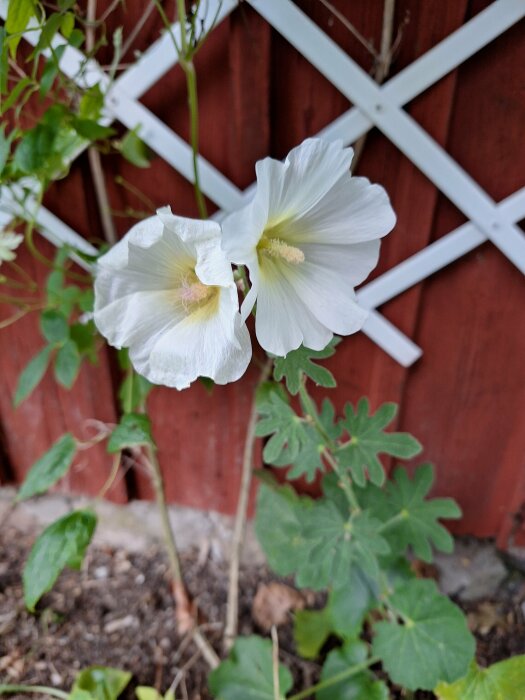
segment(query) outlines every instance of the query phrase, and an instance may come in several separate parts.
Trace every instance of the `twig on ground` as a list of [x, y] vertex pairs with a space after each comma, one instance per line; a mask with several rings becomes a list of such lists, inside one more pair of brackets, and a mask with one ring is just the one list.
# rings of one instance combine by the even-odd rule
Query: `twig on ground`
[[256, 391], [258, 386], [268, 379], [273, 363], [273, 359], [268, 359], [262, 369], [259, 381], [255, 388], [251, 411], [246, 434], [240, 487], [232, 541], [230, 560], [228, 596], [224, 645], [225, 649], [229, 651], [237, 634], [238, 622], [238, 595], [240, 558], [244, 542], [248, 504], [253, 468], [253, 452], [255, 440], [255, 428], [258, 414], [256, 404]]
[[280, 694], [279, 671], [279, 644], [277, 630], [274, 624], [271, 629], [272, 649], [272, 658], [273, 682], [274, 700], [280, 700], [281, 696]]

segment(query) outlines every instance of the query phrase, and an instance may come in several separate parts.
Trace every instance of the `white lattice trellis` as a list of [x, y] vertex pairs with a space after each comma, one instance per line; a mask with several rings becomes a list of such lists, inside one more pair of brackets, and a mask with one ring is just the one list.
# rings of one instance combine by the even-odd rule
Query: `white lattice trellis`
[[[290, 0], [247, 0], [251, 6], [317, 68], [355, 106], [324, 129], [320, 135], [328, 139], [340, 138], [349, 145], [375, 125], [471, 220], [404, 261], [359, 290], [357, 299], [371, 312], [363, 330], [371, 339], [404, 366], [410, 366], [423, 351], [376, 310], [382, 304], [489, 240], [525, 274], [525, 237], [516, 224], [525, 216], [525, 187], [498, 204], [408, 115], [403, 106], [525, 16], [525, 0], [498, 0], [382, 86], [378, 85]], [[140, 127], [140, 135], [147, 145], [187, 179], [193, 180], [191, 147], [139, 102], [140, 98], [178, 61], [171, 39], [166, 32], [110, 87], [107, 76], [97, 64], [72, 47], [66, 47], [60, 64], [61, 70], [84, 88], [99, 82], [103, 90], [107, 87], [104, 122], [108, 124], [117, 119], [129, 129]], [[253, 195], [253, 185], [242, 192], [200, 155], [199, 162], [202, 191], [223, 210], [216, 217], [240, 207]], [[34, 205], [35, 216], [42, 234], [55, 244], [64, 243], [87, 253], [96, 252], [85, 240], [45, 208]], [[214, 16], [220, 23], [237, 5], [236, 0], [210, 0], [200, 6], [206, 10], [201, 19], [207, 29]], [[0, 226], [6, 224], [14, 214], [20, 213], [15, 201], [4, 192], [0, 201]], [[39, 32], [31, 30], [25, 37], [33, 46], [38, 42]], [[0, 16], [6, 17], [7, 1], [0, 0]], [[54, 49], [65, 41], [57, 36], [53, 41]], [[177, 23], [171, 28], [177, 37], [181, 29]]]

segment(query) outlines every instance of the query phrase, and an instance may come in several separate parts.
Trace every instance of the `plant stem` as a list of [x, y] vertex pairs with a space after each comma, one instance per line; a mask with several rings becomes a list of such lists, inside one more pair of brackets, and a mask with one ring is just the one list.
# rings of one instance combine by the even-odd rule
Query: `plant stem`
[[370, 666], [378, 662], [380, 659], [376, 657], [372, 657], [364, 662], [351, 667], [343, 671], [300, 692], [289, 697], [288, 700], [301, 700], [310, 696], [319, 690], [325, 689], [351, 677], [366, 669]]
[[205, 200], [201, 188], [198, 164], [199, 144], [199, 116], [196, 73], [193, 62], [189, 60], [180, 63], [185, 73], [187, 85], [189, 113], [190, 113], [190, 138], [192, 150], [192, 157], [194, 180], [194, 190], [197, 204], [201, 218], [207, 219], [207, 210]]
[[318, 431], [325, 441], [327, 445], [323, 453], [325, 458], [339, 478], [341, 486], [349, 502], [354, 513], [359, 512], [361, 509], [348, 475], [340, 466], [338, 460], [333, 456], [331, 450], [335, 448], [335, 443], [326, 432], [319, 418], [318, 412], [314, 402], [306, 388], [306, 382], [304, 378], [300, 386], [299, 392], [304, 412], [310, 417]]
[[69, 699], [69, 693], [51, 687], [35, 685], [36, 686], [26, 685], [15, 685], [8, 684], [4, 685], [0, 685], [0, 694], [15, 693], [39, 693], [44, 694], [64, 700]]
[[253, 451], [256, 438], [255, 431], [258, 415], [256, 403], [256, 395], [257, 389], [269, 376], [273, 363], [273, 359], [268, 359], [263, 366], [259, 380], [255, 388], [245, 441], [239, 494], [233, 534], [230, 559], [228, 595], [224, 644], [226, 650], [230, 649], [237, 634], [238, 622], [238, 595], [240, 558], [244, 540], [249, 494], [253, 469]]
[[211, 668], [216, 668], [221, 662], [210, 644], [195, 625], [192, 617], [191, 604], [182, 576], [182, 570], [175, 537], [169, 517], [169, 513], [166, 501], [162, 474], [158, 460], [153, 447], [148, 445], [145, 449], [147, 461], [150, 468], [151, 479], [161, 520], [166, 548], [168, 555], [173, 581], [173, 592], [178, 614], [179, 625], [190, 631], [194, 642]]
[[174, 581], [177, 586], [183, 584], [181, 565], [175, 538], [171, 525], [165, 495], [163, 478], [159, 463], [153, 447], [147, 445], [146, 450], [147, 459], [150, 467], [151, 480], [155, 495], [158, 510], [161, 518], [161, 522], [172, 575]]
[[377, 533], [381, 533], [387, 530], [401, 522], [405, 521], [409, 517], [408, 510], [404, 509], [399, 512], [394, 516], [384, 523], [377, 529]]

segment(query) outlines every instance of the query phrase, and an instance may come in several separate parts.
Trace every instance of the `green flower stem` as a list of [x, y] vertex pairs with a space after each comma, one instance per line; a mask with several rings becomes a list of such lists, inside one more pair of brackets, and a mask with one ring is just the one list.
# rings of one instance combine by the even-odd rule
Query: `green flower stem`
[[325, 458], [339, 478], [341, 487], [345, 494], [352, 508], [353, 514], [355, 514], [361, 510], [360, 506], [352, 486], [350, 478], [346, 472], [342, 470], [337, 460], [332, 453], [336, 446], [334, 442], [326, 432], [321, 422], [314, 402], [306, 388], [306, 383], [304, 378], [299, 390], [299, 394], [302, 404], [304, 412], [309, 416], [316, 428], [324, 440], [327, 446], [323, 453]]
[[291, 696], [289, 696], [288, 700], [301, 700], [311, 696], [316, 692], [330, 687], [363, 671], [380, 660], [378, 657], [372, 657], [364, 662], [351, 667], [333, 676]]
[[60, 690], [55, 688], [44, 686], [34, 685], [36, 686], [26, 685], [15, 685], [8, 684], [4, 685], [0, 685], [0, 694], [19, 693], [37, 693], [44, 694], [64, 700], [69, 699], [69, 693]]
[[258, 415], [256, 403], [257, 388], [268, 379], [273, 366], [273, 360], [268, 358], [262, 369], [259, 380], [254, 390], [251, 410], [247, 428], [244, 448], [241, 480], [231, 548], [228, 584], [228, 597], [224, 638], [225, 649], [229, 651], [237, 635], [238, 623], [238, 596], [240, 559], [245, 533], [249, 494], [253, 470], [253, 451], [256, 438], [255, 431]]

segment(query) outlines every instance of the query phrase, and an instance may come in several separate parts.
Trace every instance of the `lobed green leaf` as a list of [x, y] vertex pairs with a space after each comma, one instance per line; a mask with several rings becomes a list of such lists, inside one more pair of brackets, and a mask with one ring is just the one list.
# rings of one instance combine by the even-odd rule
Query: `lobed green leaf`
[[466, 676], [451, 684], [443, 682], [438, 684], [434, 691], [437, 696], [438, 700], [523, 700], [525, 689], [525, 655], [521, 655], [494, 664], [487, 668], [481, 668], [474, 662]]
[[[316, 700], [389, 700], [388, 688], [383, 681], [375, 680], [371, 673], [365, 670], [326, 688], [318, 690], [316, 694]], [[356, 640], [347, 642], [344, 646], [329, 653], [325, 662], [321, 675], [321, 681], [326, 681], [337, 676], [353, 667], [362, 663], [367, 659], [368, 654], [367, 645], [360, 641]]]
[[154, 446], [154, 443], [151, 431], [151, 424], [149, 419], [145, 414], [129, 413], [122, 417], [119, 424], [113, 431], [108, 441], [107, 449], [109, 453], [116, 453], [126, 448], [138, 446], [149, 445]]
[[320, 351], [315, 351], [302, 346], [283, 357], [276, 357], [274, 363], [274, 377], [276, 381], [280, 381], [284, 378], [289, 392], [293, 395], [298, 394], [304, 374], [318, 385], [327, 388], [332, 388], [336, 386], [335, 379], [330, 371], [312, 361], [314, 359], [325, 359], [330, 357], [335, 353], [335, 349], [341, 339], [335, 336], [327, 347]]

